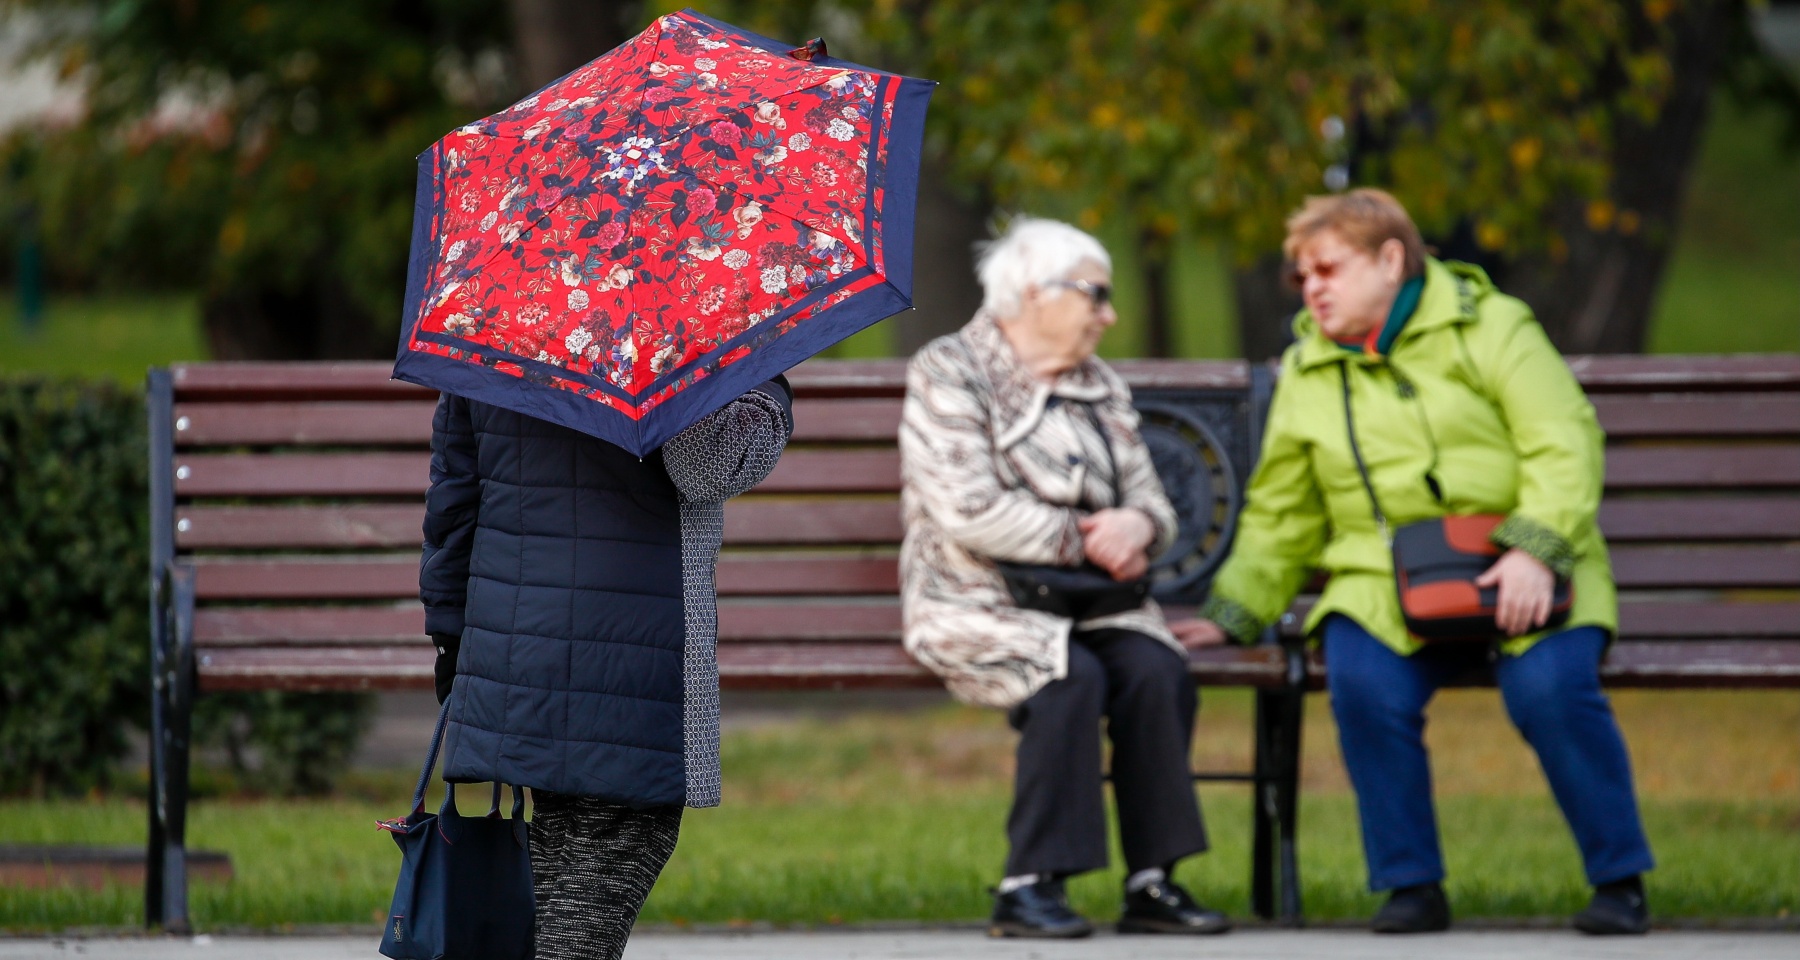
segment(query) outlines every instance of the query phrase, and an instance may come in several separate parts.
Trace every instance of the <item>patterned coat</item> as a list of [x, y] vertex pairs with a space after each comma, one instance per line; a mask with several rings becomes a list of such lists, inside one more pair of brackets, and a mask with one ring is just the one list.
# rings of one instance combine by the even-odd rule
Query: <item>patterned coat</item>
[[[1050, 384], [1030, 376], [991, 317], [979, 314], [959, 332], [928, 343], [910, 362], [900, 439], [903, 511], [906, 528], [901, 560], [905, 647], [912, 656], [941, 677], [958, 700], [1009, 709], [1067, 672], [1067, 647], [1073, 623], [1066, 618], [1014, 606], [993, 560], [1076, 566], [1084, 557], [1077, 520], [1096, 509], [1114, 505], [1113, 465], [1083, 406], [1089, 403], [1106, 430], [1117, 464], [1123, 505], [1146, 513], [1157, 531], [1152, 556], [1166, 548], [1176, 535], [1176, 518], [1143, 443], [1127, 386], [1104, 362], [1092, 357]], [[1082, 628], [1116, 627], [1148, 634], [1181, 651], [1153, 600], [1136, 610], [1083, 623]]]

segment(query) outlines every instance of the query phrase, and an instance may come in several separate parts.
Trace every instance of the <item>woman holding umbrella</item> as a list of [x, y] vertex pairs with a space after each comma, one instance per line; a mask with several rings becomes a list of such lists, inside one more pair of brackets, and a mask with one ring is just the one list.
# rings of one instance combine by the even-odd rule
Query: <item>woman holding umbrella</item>
[[619, 957], [642, 904], [675, 845], [683, 806], [717, 806], [720, 794], [714, 565], [723, 530], [723, 502], [764, 479], [792, 433], [786, 382], [780, 378], [762, 385], [677, 435], [646, 458], [568, 428], [456, 396], [444, 395], [436, 413], [420, 584], [429, 629], [438, 647], [438, 699], [454, 696], [444, 751], [447, 781], [500, 781], [532, 788], [530, 850], [537, 905], [536, 944], [540, 960]]

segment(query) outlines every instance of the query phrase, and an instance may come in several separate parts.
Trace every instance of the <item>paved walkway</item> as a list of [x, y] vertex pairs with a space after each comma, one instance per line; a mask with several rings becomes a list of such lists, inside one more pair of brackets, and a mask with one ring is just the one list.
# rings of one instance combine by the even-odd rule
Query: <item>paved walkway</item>
[[[1211, 939], [1099, 936], [1081, 942], [988, 941], [976, 930], [708, 933], [644, 933], [632, 941], [625, 960], [1165, 960], [1476, 960], [1693, 960], [1793, 960], [1800, 955], [1800, 933], [1659, 931], [1646, 938], [1594, 939], [1563, 931], [1473, 931], [1414, 937], [1378, 937], [1355, 930], [1278, 931], [1255, 929]], [[374, 937], [201, 937], [192, 939], [0, 939], [0, 960], [330, 960], [376, 960]]]

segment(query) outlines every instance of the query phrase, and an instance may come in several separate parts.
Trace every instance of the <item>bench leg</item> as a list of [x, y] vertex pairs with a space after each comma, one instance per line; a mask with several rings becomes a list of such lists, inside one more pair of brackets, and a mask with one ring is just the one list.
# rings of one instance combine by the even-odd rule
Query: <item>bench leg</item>
[[1289, 665], [1287, 686], [1275, 696], [1280, 717], [1276, 738], [1276, 775], [1274, 789], [1276, 827], [1279, 833], [1280, 887], [1279, 923], [1288, 926], [1300, 926], [1304, 924], [1297, 856], [1298, 796], [1305, 700], [1306, 667], [1304, 653], [1296, 646], [1290, 645], [1287, 651]]
[[191, 932], [187, 896], [185, 825], [188, 798], [190, 740], [195, 674], [193, 640], [194, 574], [191, 568], [171, 564], [169, 579], [173, 623], [163, 627], [167, 640], [156, 660], [153, 696], [151, 832], [146, 868], [146, 924], [161, 925], [166, 932], [184, 935]]
[[167, 792], [165, 781], [166, 764], [162, 760], [167, 708], [166, 704], [169, 614], [165, 596], [166, 584], [160, 572], [151, 579], [150, 656], [150, 720], [149, 757], [148, 836], [145, 864], [145, 927], [154, 929], [163, 923], [163, 849], [166, 838], [164, 827], [163, 799]]
[[1279, 689], [1256, 692], [1256, 751], [1253, 812], [1253, 856], [1251, 886], [1251, 908], [1258, 917], [1277, 920], [1284, 925], [1299, 926], [1303, 921], [1297, 853], [1298, 782], [1306, 679], [1304, 654], [1297, 645], [1287, 651], [1288, 670], [1284, 685]]
[[1276, 816], [1274, 747], [1276, 710], [1271, 702], [1275, 697], [1270, 691], [1258, 690], [1255, 696], [1255, 751], [1252, 802], [1253, 837], [1251, 888], [1251, 908], [1256, 917], [1271, 919], [1275, 913], [1275, 851], [1280, 819]]

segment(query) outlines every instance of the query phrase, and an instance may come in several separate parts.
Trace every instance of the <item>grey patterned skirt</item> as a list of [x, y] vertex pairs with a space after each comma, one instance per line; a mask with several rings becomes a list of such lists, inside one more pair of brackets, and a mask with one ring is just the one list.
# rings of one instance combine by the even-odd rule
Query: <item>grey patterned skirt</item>
[[530, 848], [536, 904], [536, 955], [539, 960], [618, 960], [650, 890], [676, 846], [683, 807], [678, 805], [638, 809], [605, 803], [596, 799], [533, 790]]

